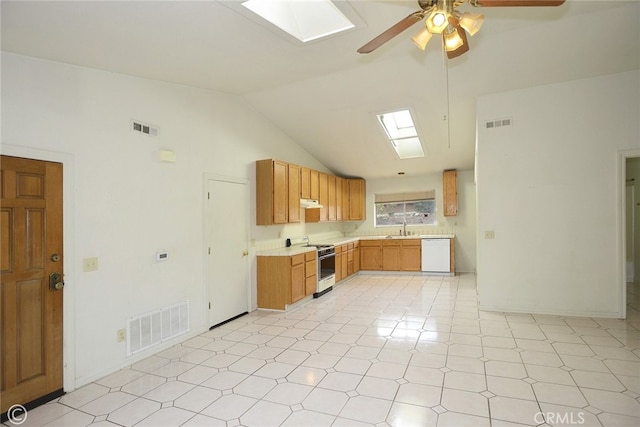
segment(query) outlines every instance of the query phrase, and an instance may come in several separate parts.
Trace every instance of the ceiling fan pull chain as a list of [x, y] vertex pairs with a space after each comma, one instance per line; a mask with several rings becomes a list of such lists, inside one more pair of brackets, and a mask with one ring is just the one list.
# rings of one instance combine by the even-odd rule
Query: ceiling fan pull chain
[[447, 140], [448, 148], [451, 149], [450, 126], [450, 106], [449, 83], [449, 74], [448, 59], [446, 55], [446, 51], [444, 48], [444, 40], [442, 41], [443, 47], [442, 51], [443, 63], [443, 73], [445, 81], [445, 86], [446, 108], [446, 113], [444, 116], [444, 120], [447, 124]]

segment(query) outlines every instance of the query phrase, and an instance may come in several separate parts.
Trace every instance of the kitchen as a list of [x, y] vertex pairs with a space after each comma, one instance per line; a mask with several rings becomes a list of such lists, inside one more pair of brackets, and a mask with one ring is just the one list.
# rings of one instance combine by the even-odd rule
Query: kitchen
[[[306, 296], [321, 297], [337, 283], [360, 271], [414, 272], [422, 271], [428, 274], [455, 274], [455, 234], [434, 232], [433, 220], [428, 226], [408, 225], [403, 219], [401, 227], [377, 226], [375, 234], [342, 236], [338, 233], [321, 237], [287, 238], [284, 246], [257, 252], [257, 278], [258, 308], [286, 310]], [[256, 161], [256, 217], [258, 225], [269, 226], [278, 223], [352, 222], [356, 224], [363, 223], [369, 210], [366, 205], [366, 182], [362, 179], [338, 177], [301, 166], [271, 159]], [[439, 221], [458, 216], [457, 170], [443, 171], [440, 197], [442, 209], [436, 209]], [[403, 199], [408, 193], [393, 196], [387, 194], [387, 200]], [[426, 193], [418, 193], [406, 200], [430, 197]], [[312, 251], [317, 253], [316, 262], [310, 264]]]
[[[141, 77], [58, 62], [36, 53], [2, 51], [2, 154], [55, 161], [64, 164], [65, 278], [65, 387], [72, 390], [174, 344], [169, 342], [130, 358], [116, 335], [128, 318], [185, 300], [190, 301], [189, 332], [178, 339], [192, 338], [209, 328], [204, 285], [208, 279], [207, 268], [203, 174], [242, 178], [251, 184], [248, 200], [256, 200], [256, 160], [273, 158], [325, 172], [366, 177], [365, 221], [257, 226], [255, 202], [245, 213], [249, 234], [247, 263], [251, 278], [250, 309], [257, 307], [257, 252], [285, 247], [286, 237], [310, 236], [311, 242], [342, 237], [387, 235], [374, 227], [373, 212], [375, 194], [435, 190], [437, 206], [442, 206], [442, 172], [446, 165], [431, 170], [411, 160], [405, 165], [425, 173], [396, 174], [406, 168], [395, 160], [385, 167], [386, 176], [371, 177], [359, 172], [363, 163], [381, 170], [380, 156], [393, 153], [372, 151], [369, 146], [344, 144], [332, 154], [314, 155], [240, 95], [161, 81], [155, 77]], [[416, 234], [454, 234], [456, 272], [478, 272], [480, 297], [488, 299], [490, 308], [541, 309], [556, 313], [567, 307], [572, 314], [618, 317], [622, 314], [618, 246], [617, 159], [621, 151], [638, 151], [638, 76], [637, 67], [615, 59], [622, 56], [606, 31], [593, 38], [612, 47], [593, 61], [609, 65], [608, 73], [567, 74], [557, 81], [545, 80], [521, 89], [510, 83], [479, 96], [468, 138], [453, 137], [451, 147], [438, 147], [431, 155], [461, 150], [463, 138], [468, 167], [458, 167], [459, 214], [451, 218], [438, 213], [437, 226], [414, 229]], [[363, 73], [352, 71], [329, 85], [323, 76], [310, 80], [310, 93], [294, 85], [283, 88], [283, 93], [307, 93], [311, 99], [320, 99], [329, 86], [339, 92], [361, 81], [368, 110], [377, 110], [381, 99], [391, 99], [386, 87], [376, 86]], [[637, 8], [623, 6], [601, 12], [605, 18], [632, 22], [624, 28], [636, 28]], [[492, 131], [474, 124], [513, 115], [513, 128]], [[360, 127], [360, 122], [322, 117], [324, 128]], [[156, 136], [130, 131], [132, 118], [160, 130]], [[596, 13], [572, 18], [576, 27], [592, 28]], [[549, 222], [539, 223], [534, 209], [553, 206]], [[553, 260], [546, 255], [541, 237], [554, 236]], [[464, 90], [465, 73], [452, 67], [450, 77]], [[396, 75], [399, 63], [381, 57], [381, 67]], [[348, 110], [355, 97], [348, 97], [326, 111]], [[84, 259], [99, 258], [96, 271], [83, 270]], [[442, 141], [446, 141], [446, 127], [438, 114], [436, 126]], [[161, 161], [159, 152], [172, 151], [177, 161]], [[261, 102], [282, 103], [270, 90]], [[415, 71], [405, 70], [411, 74], [398, 80], [420, 81]], [[473, 142], [478, 133], [478, 168], [475, 164]], [[168, 261], [156, 262], [158, 252], [169, 252]], [[531, 265], [544, 267], [545, 281]], [[494, 230], [495, 239], [484, 239], [485, 232]], [[319, 138], [332, 140], [319, 126]], [[296, 104], [303, 115], [312, 107]], [[544, 58], [548, 52], [542, 49], [535, 58]], [[488, 51], [489, 58], [500, 58], [497, 52]], [[433, 61], [430, 50], [422, 61]], [[545, 295], [544, 305], [536, 299], [541, 293]], [[527, 280], [512, 282], [523, 273]], [[359, 140], [371, 141], [369, 132]], [[452, 126], [453, 135], [464, 130]], [[3, 3], [3, 37], [6, 29]], [[540, 76], [539, 65], [530, 67]], [[593, 206], [594, 197], [604, 203]], [[316, 115], [308, 114], [309, 126]], [[331, 157], [338, 166], [329, 168]]]

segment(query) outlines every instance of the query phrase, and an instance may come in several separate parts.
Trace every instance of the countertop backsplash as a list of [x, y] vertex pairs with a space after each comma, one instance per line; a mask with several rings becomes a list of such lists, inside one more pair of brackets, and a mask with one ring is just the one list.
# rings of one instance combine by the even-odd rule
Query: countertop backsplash
[[[343, 233], [339, 231], [334, 231], [310, 234], [308, 235], [310, 243], [318, 242], [322, 242], [343, 237], [365, 237], [380, 236], [382, 237], [390, 235], [395, 236], [399, 235], [402, 228], [390, 227], [386, 228], [380, 228], [373, 230], [369, 230], [365, 232], [358, 231]], [[255, 252], [270, 251], [286, 247], [286, 238], [298, 239], [305, 236], [284, 236], [280, 238], [257, 241], [255, 243]], [[433, 227], [417, 228], [412, 227], [407, 231], [411, 234], [407, 235], [417, 237], [425, 235], [433, 236], [436, 235], [455, 235], [455, 228], [441, 227]]]
[[[373, 229], [362, 231], [357, 230], [353, 232], [344, 233], [344, 236], [349, 237], [385, 236], [390, 235], [395, 236], [400, 235], [403, 227], [389, 227]], [[419, 228], [411, 226], [412, 227], [407, 227], [408, 236], [435, 235], [455, 235], [455, 228], [447, 227], [427, 227]]]

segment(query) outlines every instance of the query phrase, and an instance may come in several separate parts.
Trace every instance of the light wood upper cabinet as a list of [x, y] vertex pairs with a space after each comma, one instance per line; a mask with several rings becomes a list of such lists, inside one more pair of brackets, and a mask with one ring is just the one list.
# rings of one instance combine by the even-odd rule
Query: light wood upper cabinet
[[316, 170], [310, 170], [310, 194], [309, 192], [310, 197], [309, 198], [314, 200], [318, 200], [319, 198], [319, 172]]
[[349, 180], [347, 179], [343, 179], [342, 184], [342, 219], [345, 221], [349, 220]]
[[336, 221], [337, 217], [337, 204], [336, 197], [337, 193], [336, 186], [336, 176], [332, 175], [328, 175], [328, 221]]
[[320, 221], [328, 221], [328, 204], [329, 200], [328, 189], [328, 174], [320, 172], [319, 175], [319, 202], [322, 207], [320, 209]]
[[336, 202], [336, 221], [343, 221], [343, 183], [344, 179], [340, 177], [335, 177], [336, 198], [335, 196]]
[[300, 198], [305, 199], [311, 199], [311, 171], [309, 168], [301, 167], [300, 174]]
[[[365, 219], [365, 180], [359, 178], [347, 179], [315, 170], [273, 159], [256, 160], [256, 225], [266, 225], [296, 223], [301, 222], [301, 216], [304, 212], [305, 222], [334, 221], [361, 221]], [[300, 209], [300, 199], [308, 199], [317, 200], [322, 207], [318, 209]]]
[[365, 207], [365, 179], [348, 179], [349, 195], [349, 211], [348, 220], [366, 220]]
[[444, 216], [456, 216], [458, 213], [458, 205], [457, 182], [457, 170], [445, 170], [443, 173], [443, 196], [444, 212]]
[[256, 224], [260, 225], [283, 224], [288, 222], [288, 164], [280, 161], [268, 159], [266, 160], [256, 161]]
[[295, 223], [300, 222], [300, 213], [301, 209], [300, 204], [300, 173], [301, 167], [293, 164], [288, 164], [288, 223]]

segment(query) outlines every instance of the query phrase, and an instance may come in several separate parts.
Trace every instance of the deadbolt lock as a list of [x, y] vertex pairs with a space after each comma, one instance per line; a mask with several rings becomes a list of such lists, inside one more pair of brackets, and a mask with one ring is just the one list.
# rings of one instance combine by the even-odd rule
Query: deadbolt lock
[[50, 256], [51, 261], [56, 262], [60, 261], [61, 258], [59, 254], [55, 253]]
[[54, 272], [49, 275], [49, 284], [50, 290], [54, 291], [61, 290], [64, 286], [64, 284], [62, 280], [62, 274], [58, 273], [59, 272]]

